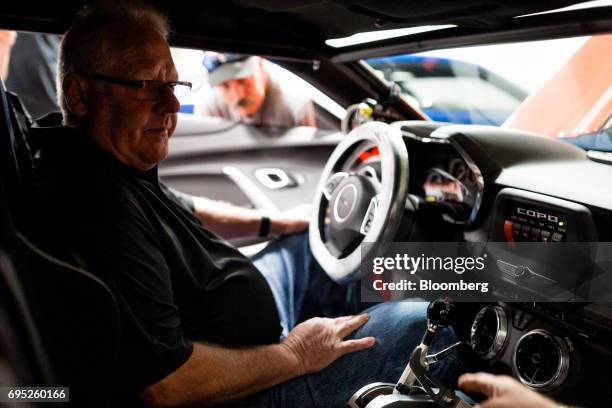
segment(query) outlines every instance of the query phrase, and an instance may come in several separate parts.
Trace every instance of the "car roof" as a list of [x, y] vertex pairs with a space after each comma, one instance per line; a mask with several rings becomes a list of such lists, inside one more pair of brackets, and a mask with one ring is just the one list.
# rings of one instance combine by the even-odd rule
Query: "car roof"
[[[324, 42], [328, 39], [346, 37], [356, 33], [430, 25], [457, 25], [442, 32], [426, 33], [411, 37], [409, 41], [426, 48], [429, 40], [467, 38], [476, 34], [482, 37], [488, 34], [551, 24], [584, 22], [605, 19], [600, 30], [609, 30], [610, 7], [606, 8], [607, 14], [590, 10], [579, 10], [562, 16], [540, 15], [518, 19], [514, 17], [560, 8], [582, 2], [575, 0], [519, 1], [471, 0], [462, 1], [438, 0], [421, 1], [409, 0], [225, 0], [219, 1], [183, 0], [165, 1], [149, 1], [169, 14], [174, 33], [171, 40], [173, 45], [221, 50], [299, 59], [327, 58], [339, 61], [362, 58], [376, 50], [378, 54], [388, 54], [389, 50], [380, 50], [380, 43], [360, 45], [337, 50]], [[40, 2], [36, 0], [4, 1], [0, 8], [0, 26], [19, 30], [58, 33], [65, 31], [74, 15], [87, 1]], [[387, 47], [397, 41], [381, 43]], [[406, 38], [398, 40], [406, 45]], [[591, 25], [590, 30], [598, 30]], [[568, 35], [567, 30], [559, 30]]]

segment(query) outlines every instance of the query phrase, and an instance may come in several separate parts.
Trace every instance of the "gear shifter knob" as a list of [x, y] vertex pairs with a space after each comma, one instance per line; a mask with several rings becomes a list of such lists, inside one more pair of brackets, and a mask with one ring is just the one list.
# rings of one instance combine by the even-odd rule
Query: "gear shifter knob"
[[447, 301], [441, 300], [436, 300], [429, 304], [427, 312], [427, 316], [429, 323], [434, 324], [440, 327], [450, 326], [453, 322], [456, 314], [455, 305]]

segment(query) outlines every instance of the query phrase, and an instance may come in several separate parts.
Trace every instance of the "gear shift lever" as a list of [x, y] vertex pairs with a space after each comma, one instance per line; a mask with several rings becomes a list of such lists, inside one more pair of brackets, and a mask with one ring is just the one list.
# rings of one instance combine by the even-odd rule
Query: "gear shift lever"
[[451, 325], [455, 319], [456, 313], [455, 305], [449, 302], [438, 300], [429, 304], [427, 311], [427, 331], [423, 340], [422, 343], [429, 347], [439, 327], [446, 327]]
[[[348, 403], [349, 407], [355, 408], [362, 407], [419, 407], [428, 402], [422, 399], [427, 398], [429, 403], [440, 407], [455, 408], [469, 408], [473, 406], [458, 397], [453, 390], [449, 389], [432, 376], [429, 366], [436, 363], [463, 345], [463, 342], [459, 342], [433, 355], [426, 355], [440, 327], [450, 326], [453, 322], [456, 314], [455, 305], [441, 300], [430, 303], [427, 312], [427, 328], [421, 343], [415, 349], [412, 353], [409, 362], [396, 385], [384, 383], [374, 383], [364, 387], [357, 391]], [[422, 395], [424, 390], [427, 395]]]
[[[419, 362], [420, 365], [427, 369], [429, 363], [426, 358], [426, 354], [439, 328], [451, 325], [454, 320], [456, 313], [454, 305], [445, 301], [437, 300], [429, 304], [427, 311], [427, 326], [425, 334], [421, 343], [414, 351], [420, 350], [421, 359]], [[395, 387], [394, 393], [411, 393], [410, 389], [414, 384], [417, 379], [409, 362]], [[451, 346], [453, 350], [462, 343]], [[444, 356], [450, 353], [443, 350]], [[437, 362], [440, 358], [436, 358], [433, 362]]]
[[[450, 302], [437, 300], [429, 304], [427, 312], [427, 328], [421, 344], [414, 350], [408, 364], [394, 389], [393, 394], [412, 394], [417, 390], [424, 389], [427, 393], [438, 405], [443, 407], [464, 408], [472, 406], [458, 397], [453, 390], [447, 388], [432, 376], [430, 370], [430, 365], [437, 362], [463, 345], [461, 341], [433, 355], [427, 355], [430, 346], [439, 328], [448, 326], [453, 323], [456, 313], [455, 306]], [[438, 388], [438, 392], [434, 391], [433, 387]], [[420, 386], [415, 386], [416, 381]]]

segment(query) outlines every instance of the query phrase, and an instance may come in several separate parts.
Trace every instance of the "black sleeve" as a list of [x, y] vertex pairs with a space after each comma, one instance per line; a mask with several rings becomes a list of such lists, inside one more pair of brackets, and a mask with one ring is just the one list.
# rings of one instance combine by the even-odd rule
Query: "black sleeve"
[[162, 183], [160, 183], [161, 188], [167, 195], [171, 195], [175, 198], [187, 209], [193, 214], [195, 214], [195, 208], [194, 203], [193, 196], [179, 191], [170, 187], [169, 187]]
[[134, 391], [156, 382], [174, 371], [187, 361], [193, 350], [193, 344], [183, 336], [179, 311], [174, 301], [171, 274], [154, 228], [147, 219], [142, 209], [134, 202], [129, 202], [113, 211], [108, 211], [106, 221], [103, 214], [97, 219], [96, 226], [89, 235], [96, 237], [92, 242], [87, 242], [82, 250], [88, 263], [95, 266], [96, 271], [112, 288], [120, 305], [122, 322], [122, 333], [118, 372], [118, 384], [127, 391]]

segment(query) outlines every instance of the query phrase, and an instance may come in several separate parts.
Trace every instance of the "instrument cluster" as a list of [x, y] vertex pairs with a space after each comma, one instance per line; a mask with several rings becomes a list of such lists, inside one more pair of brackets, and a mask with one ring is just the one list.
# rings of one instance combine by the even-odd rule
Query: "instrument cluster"
[[478, 175], [474, 168], [468, 165], [465, 160], [457, 155], [452, 155], [442, 162], [432, 165], [426, 172], [422, 187], [425, 201], [439, 206], [447, 221], [460, 224], [467, 223], [474, 218], [480, 202], [482, 191], [482, 186]]

